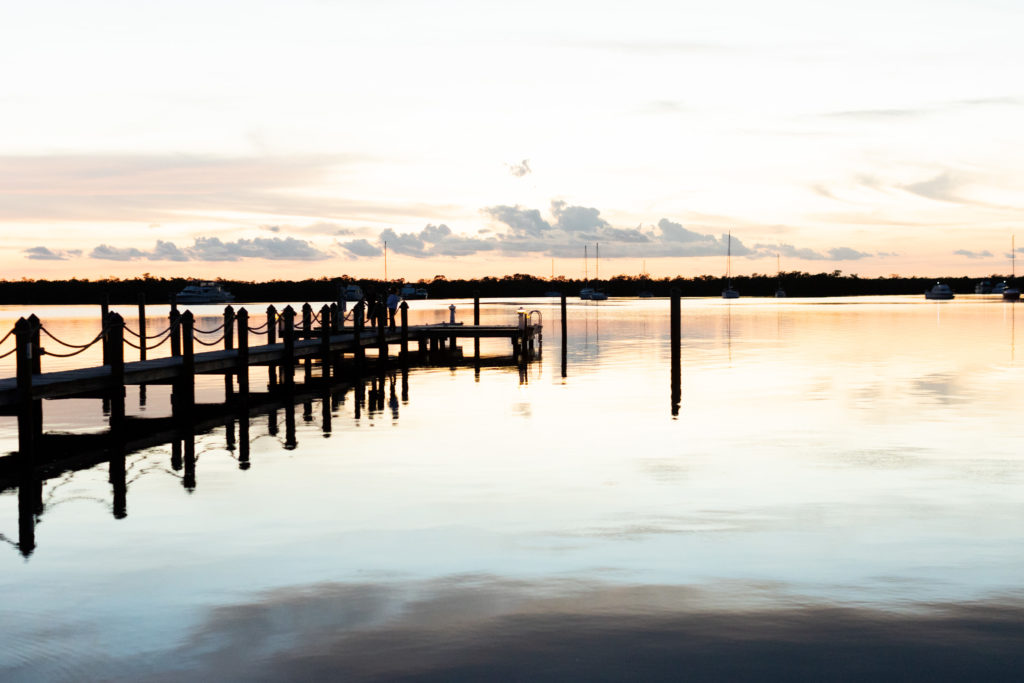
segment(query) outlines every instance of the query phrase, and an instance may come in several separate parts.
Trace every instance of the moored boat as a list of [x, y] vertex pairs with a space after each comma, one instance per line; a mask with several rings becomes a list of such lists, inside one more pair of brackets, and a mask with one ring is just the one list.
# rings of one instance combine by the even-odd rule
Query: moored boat
[[191, 283], [176, 294], [175, 301], [179, 304], [229, 303], [234, 301], [234, 296], [229, 292], [221, 287], [219, 283], [211, 281], [196, 281]]
[[941, 283], [936, 283], [933, 287], [925, 292], [926, 299], [935, 300], [950, 300], [954, 298], [954, 293], [948, 285]]

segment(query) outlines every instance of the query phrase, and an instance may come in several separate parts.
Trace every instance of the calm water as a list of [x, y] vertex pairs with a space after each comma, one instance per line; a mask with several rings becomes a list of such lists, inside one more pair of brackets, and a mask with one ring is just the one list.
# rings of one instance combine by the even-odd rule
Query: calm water
[[[168, 442], [128, 456], [125, 510], [115, 510], [108, 463], [45, 480], [32, 553], [19, 553], [18, 489], [0, 492], [0, 678], [7, 680], [136, 679], [561, 680], [1020, 679], [1024, 622], [1024, 370], [1015, 350], [1014, 305], [978, 297], [945, 302], [887, 297], [819, 300], [683, 300], [682, 401], [672, 415], [667, 300], [625, 300], [569, 305], [566, 379], [562, 377], [558, 309], [548, 300], [484, 302], [484, 322], [513, 323], [517, 306], [541, 309], [546, 324], [542, 359], [527, 366], [434, 368], [395, 373], [329, 399], [330, 432], [324, 431], [322, 398], [252, 417], [250, 462], [240, 468], [235, 422], [196, 435], [194, 482], [183, 474]], [[86, 433], [105, 429], [100, 400], [45, 402], [46, 430]], [[74, 342], [88, 341], [97, 331], [97, 306], [36, 310], [52, 333]], [[167, 387], [148, 387], [146, 405], [128, 388], [129, 415], [169, 415]], [[448, 301], [413, 302], [412, 322], [437, 322], [448, 317]], [[0, 454], [17, 449], [14, 418], [0, 417]], [[223, 379], [200, 378], [198, 401], [221, 401]], [[29, 310], [0, 308], [0, 334]], [[44, 370], [73, 366], [82, 360], [43, 357]], [[508, 354], [507, 342], [488, 342], [484, 355]], [[253, 369], [253, 388], [263, 388], [266, 369]], [[458, 319], [470, 320], [471, 304], [459, 301]], [[9, 360], [0, 361], [0, 376], [13, 375]], [[285, 437], [292, 413], [296, 443]]]

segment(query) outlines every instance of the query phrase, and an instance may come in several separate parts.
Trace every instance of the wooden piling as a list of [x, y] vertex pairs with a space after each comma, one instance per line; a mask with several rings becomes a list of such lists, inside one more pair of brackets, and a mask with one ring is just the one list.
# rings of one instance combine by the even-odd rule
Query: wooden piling
[[110, 402], [110, 415], [109, 422], [111, 430], [115, 432], [122, 430], [125, 417], [124, 351], [124, 321], [121, 315], [115, 312], [108, 314], [106, 321], [106, 334], [105, 345], [110, 373], [111, 385], [108, 394]]
[[[277, 335], [277, 314], [276, 309], [273, 305], [269, 305], [266, 310], [267, 322], [267, 344], [271, 345], [276, 343]], [[268, 388], [273, 389], [277, 384], [277, 373], [276, 364], [272, 362], [268, 364]]]
[[[109, 294], [104, 294], [101, 304], [101, 329], [103, 329], [105, 334], [105, 326], [108, 320], [109, 308]], [[105, 342], [102, 346], [103, 361], [102, 365], [108, 365], [108, 360], [107, 354], [108, 350], [108, 346]]]
[[362, 341], [362, 337], [365, 325], [364, 316], [366, 309], [365, 301], [361, 301], [356, 304], [353, 312], [354, 324], [354, 336], [356, 344], [354, 353], [356, 369], [358, 374], [362, 373], [365, 357]]
[[176, 306], [173, 304], [169, 315], [170, 335], [170, 347], [172, 356], [177, 357], [181, 355], [181, 316]]
[[174, 391], [176, 399], [174, 408], [180, 421], [185, 422], [191, 419], [195, 401], [194, 331], [194, 318], [191, 311], [186, 310], [180, 317], [182, 370], [182, 374], [176, 384]]
[[331, 308], [325, 304], [320, 311], [321, 325], [320, 336], [321, 375], [324, 380], [329, 380], [331, 375], [330, 342], [330, 338], [332, 329]]
[[282, 338], [284, 349], [284, 354], [282, 368], [283, 382], [288, 388], [292, 388], [294, 384], [294, 374], [295, 358], [294, 354], [295, 342], [295, 329], [294, 325], [295, 313], [294, 309], [289, 305], [282, 312], [282, 319], [283, 323]]
[[36, 433], [40, 426], [35, 424], [36, 416], [32, 399], [34, 352], [32, 341], [32, 324], [26, 318], [20, 318], [14, 325], [16, 345], [16, 369], [18, 396], [18, 417], [19, 453], [24, 463], [28, 463], [34, 460], [39, 434]]
[[[473, 304], [473, 322], [474, 326], [480, 326], [480, 298], [479, 291], [474, 291]], [[480, 352], [480, 340], [478, 337], [474, 339], [474, 359], [479, 360]]]
[[400, 313], [401, 335], [401, 357], [404, 364], [408, 364], [408, 344], [409, 340], [408, 319], [408, 303], [404, 300], [399, 304]]
[[681, 316], [680, 293], [679, 289], [673, 288], [670, 294], [670, 319], [671, 369], [671, 394], [670, 398], [671, 406], [671, 413], [673, 417], [678, 416], [681, 397]]
[[[223, 321], [224, 350], [230, 350], [234, 349], [235, 318], [236, 315], [233, 307], [229, 305], [224, 308]], [[225, 398], [228, 399], [233, 395], [234, 385], [234, 373], [230, 372], [226, 372], [224, 376], [225, 392]]]
[[145, 294], [140, 292], [138, 295], [138, 317], [139, 339], [139, 360], [144, 362], [147, 358], [147, 337], [146, 314], [146, 299]]
[[249, 328], [249, 316], [247, 311], [244, 307], [239, 309], [235, 317], [237, 325], [238, 359], [238, 378], [239, 392], [244, 399], [248, 397], [249, 391], [249, 344], [248, 340]]
[[566, 296], [562, 293], [560, 303], [560, 318], [561, 340], [561, 374], [562, 378], [567, 378], [567, 305]]
[[386, 339], [387, 331], [387, 309], [383, 306], [378, 306], [379, 313], [378, 317], [377, 332], [378, 362], [382, 364], [386, 364], [388, 359], [388, 344]]
[[[301, 307], [302, 323], [302, 339], [310, 339], [312, 335], [312, 306], [307, 302]], [[303, 360], [304, 376], [304, 382], [308, 384], [312, 376], [312, 361], [308, 356]]]

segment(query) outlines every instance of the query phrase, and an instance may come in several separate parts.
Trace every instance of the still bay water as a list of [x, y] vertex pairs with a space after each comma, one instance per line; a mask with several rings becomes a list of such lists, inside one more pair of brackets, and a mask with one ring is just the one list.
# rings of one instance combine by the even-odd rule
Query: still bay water
[[[295, 405], [295, 443], [285, 442], [285, 406], [252, 420], [250, 462], [240, 468], [233, 424], [195, 435], [195, 481], [186, 486], [167, 443], [128, 455], [126, 514], [116, 520], [106, 463], [46, 480], [31, 554], [18, 552], [18, 488], [0, 491], [0, 680], [338, 679], [343, 680], [567, 680], [1018, 679], [1024, 659], [1019, 646], [1024, 631], [1024, 370], [1015, 350], [1015, 305], [967, 295], [947, 303], [910, 298], [683, 300], [681, 397], [674, 412], [670, 386], [669, 304], [664, 299], [569, 303], [566, 377], [562, 377], [557, 299], [485, 300], [483, 323], [512, 324], [519, 306], [543, 312], [544, 354], [525, 368], [489, 364], [390, 371], [366, 393], [346, 389], [329, 402], [330, 432], [324, 430], [320, 397]], [[99, 307], [0, 308], [0, 333], [33, 311], [57, 337], [81, 343], [97, 334]], [[106, 429], [99, 399], [44, 402], [46, 431], [85, 433]], [[140, 407], [137, 388], [128, 388], [129, 415], [170, 415], [168, 388], [153, 386]], [[410, 311], [412, 324], [445, 321], [450, 301], [415, 301]], [[223, 378], [201, 377], [196, 389], [199, 402], [222, 401]], [[0, 416], [0, 454], [18, 448], [15, 419]], [[89, 355], [64, 360], [45, 355], [43, 371], [99, 362]], [[217, 324], [217, 307], [195, 307], [201, 328]], [[508, 341], [487, 341], [484, 357], [507, 355]], [[151, 307], [150, 330], [161, 330], [166, 308]], [[458, 320], [471, 321], [471, 302], [456, 300]], [[266, 369], [254, 368], [253, 388], [265, 383]], [[0, 362], [0, 376], [13, 376], [10, 358]], [[133, 307], [123, 308], [127, 325], [137, 328]]]

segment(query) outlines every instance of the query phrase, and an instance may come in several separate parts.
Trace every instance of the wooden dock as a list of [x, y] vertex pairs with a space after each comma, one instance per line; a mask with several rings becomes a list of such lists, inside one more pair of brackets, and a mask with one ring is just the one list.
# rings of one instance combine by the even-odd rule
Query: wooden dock
[[[368, 362], [378, 366], [396, 363], [406, 366], [462, 357], [459, 340], [473, 340], [475, 358], [480, 359], [480, 339], [503, 338], [510, 340], [512, 358], [523, 365], [538, 353], [542, 342], [542, 324], [539, 311], [518, 311], [518, 325], [480, 325], [479, 300], [474, 299], [474, 325], [454, 323], [454, 305], [450, 323], [409, 326], [407, 304], [402, 301], [399, 320], [389, 327], [385, 311], [368, 327], [362, 301], [346, 316], [343, 304], [324, 305], [317, 314], [308, 303], [301, 308], [301, 319], [290, 305], [278, 313], [274, 306], [267, 307], [265, 323], [252, 327], [246, 309], [225, 308], [222, 324], [212, 330], [197, 330], [192, 312], [172, 309], [167, 329], [152, 337], [147, 335], [144, 303], [140, 303], [139, 330], [129, 330], [119, 314], [104, 310], [102, 330], [90, 344], [71, 345], [52, 335], [35, 315], [19, 319], [8, 336], [14, 335], [17, 376], [0, 380], [0, 413], [18, 415], [19, 455], [32, 460], [42, 435], [42, 399], [97, 397], [109, 402], [110, 429], [119, 429], [125, 421], [125, 386], [134, 385], [172, 384], [172, 407], [176, 420], [189, 420], [194, 416], [196, 375], [219, 374], [225, 376], [225, 398], [249, 394], [249, 367], [268, 367], [267, 390], [294, 390], [296, 373], [301, 368], [305, 383], [312, 381], [314, 367], [318, 368], [317, 381], [326, 382], [364, 375]], [[103, 344], [103, 365], [43, 373], [40, 360], [47, 354], [40, 341], [44, 334], [55, 344], [77, 349], [62, 356], [79, 354], [95, 344]], [[171, 356], [147, 360], [148, 351], [169, 343]], [[125, 359], [125, 347], [138, 349], [139, 361]], [[265, 335], [266, 343], [250, 345], [250, 335]], [[209, 347], [222, 344], [222, 348], [196, 353], [196, 344]], [[218, 333], [222, 336], [211, 341], [198, 333]]]

